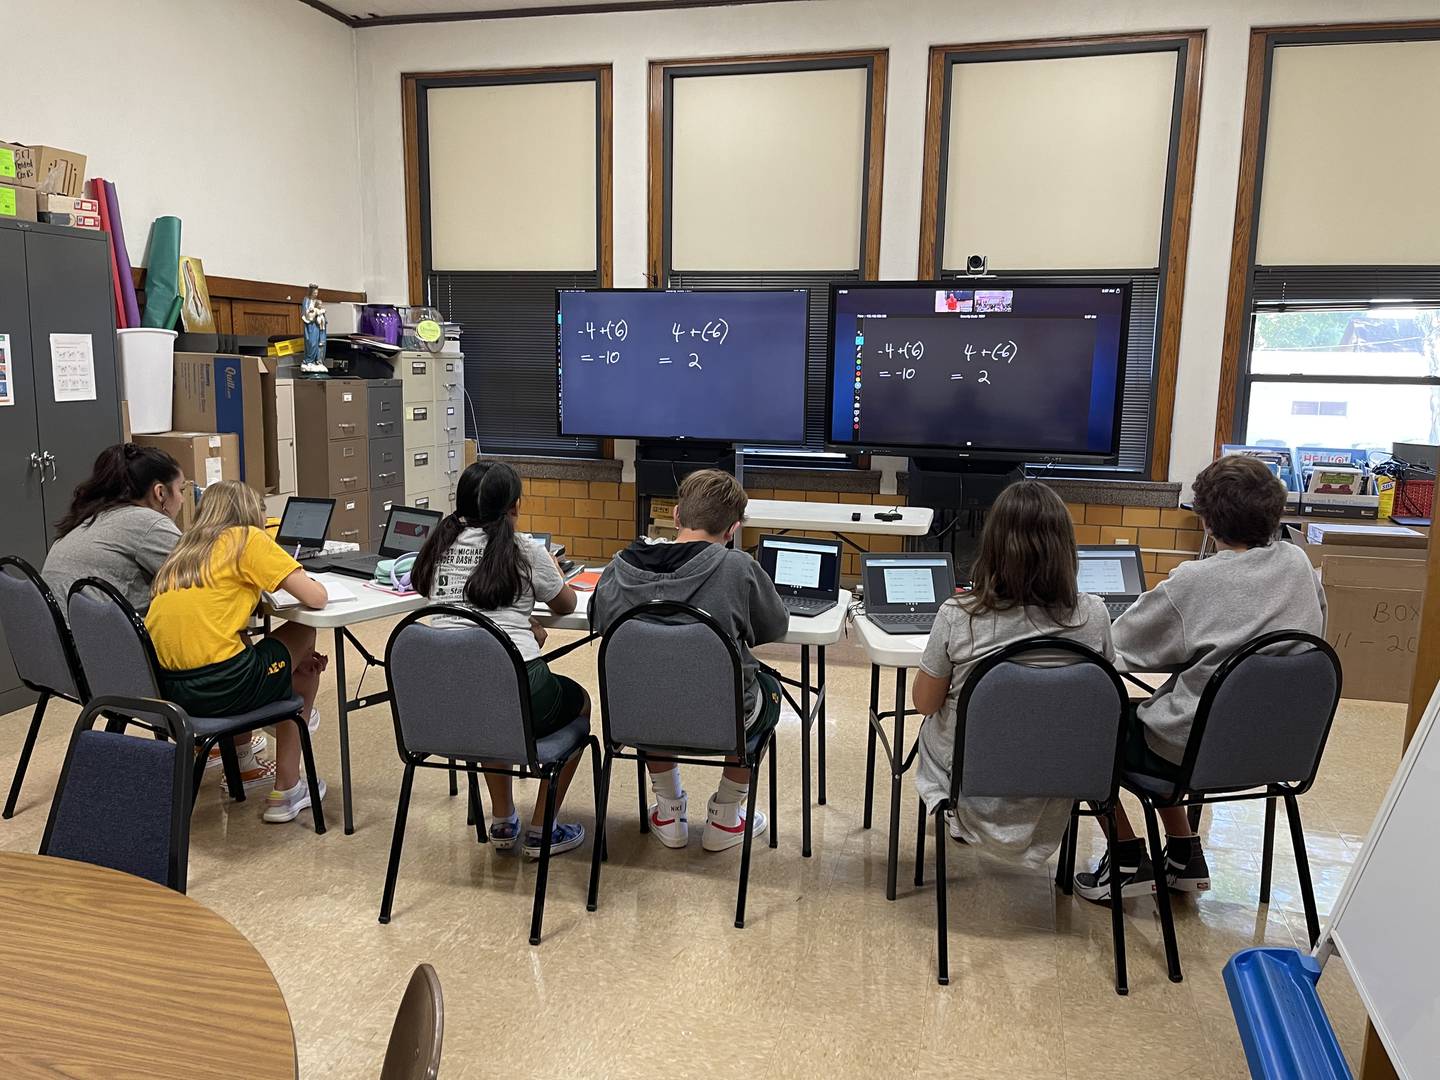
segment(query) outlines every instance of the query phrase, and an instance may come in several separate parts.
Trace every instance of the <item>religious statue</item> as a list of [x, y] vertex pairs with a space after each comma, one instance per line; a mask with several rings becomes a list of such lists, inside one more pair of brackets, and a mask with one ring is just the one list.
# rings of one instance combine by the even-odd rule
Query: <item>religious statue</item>
[[313, 377], [328, 375], [328, 370], [324, 362], [326, 353], [327, 331], [327, 317], [324, 306], [320, 299], [318, 284], [311, 283], [306, 297], [302, 301], [301, 319], [303, 326], [305, 348], [301, 371], [302, 376]]

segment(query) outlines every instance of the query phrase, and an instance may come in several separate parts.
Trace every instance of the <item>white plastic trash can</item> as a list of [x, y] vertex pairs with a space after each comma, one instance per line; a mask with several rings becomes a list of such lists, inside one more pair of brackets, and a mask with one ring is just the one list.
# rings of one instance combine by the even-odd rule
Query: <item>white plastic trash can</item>
[[117, 329], [118, 353], [122, 397], [127, 401], [132, 434], [141, 434], [172, 431], [174, 349], [177, 331], [156, 328]]

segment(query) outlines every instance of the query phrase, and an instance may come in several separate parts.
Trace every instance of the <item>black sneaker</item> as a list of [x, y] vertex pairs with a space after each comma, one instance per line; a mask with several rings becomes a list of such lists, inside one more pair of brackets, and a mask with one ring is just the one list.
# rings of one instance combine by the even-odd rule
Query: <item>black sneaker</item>
[[1198, 836], [1178, 839], [1173, 838], [1168, 841], [1165, 849], [1167, 882], [1170, 890], [1196, 893], [1209, 891], [1211, 887], [1210, 871]]
[[[1145, 853], [1143, 840], [1117, 845], [1122, 898], [1153, 895], [1155, 891], [1155, 880], [1151, 861]], [[1107, 904], [1111, 898], [1110, 876], [1111, 872], [1110, 857], [1108, 851], [1093, 872], [1075, 874], [1074, 888], [1084, 899]]]

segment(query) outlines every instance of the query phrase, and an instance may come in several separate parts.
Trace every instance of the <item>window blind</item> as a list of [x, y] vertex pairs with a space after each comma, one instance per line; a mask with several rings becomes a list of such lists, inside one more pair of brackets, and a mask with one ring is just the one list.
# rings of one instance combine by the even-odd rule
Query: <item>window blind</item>
[[483, 453], [589, 457], [600, 455], [599, 438], [559, 436], [557, 412], [556, 290], [600, 287], [598, 272], [534, 272], [436, 271], [427, 278], [427, 296], [448, 320], [460, 323], [466, 387], [470, 402], [465, 428]]

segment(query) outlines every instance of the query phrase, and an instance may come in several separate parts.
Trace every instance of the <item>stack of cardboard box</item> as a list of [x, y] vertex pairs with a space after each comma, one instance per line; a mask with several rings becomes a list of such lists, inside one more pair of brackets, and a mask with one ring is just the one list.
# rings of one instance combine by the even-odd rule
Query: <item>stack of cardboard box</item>
[[[86, 155], [47, 146], [31, 146], [0, 141], [0, 218], [33, 221], [40, 220], [40, 199], [49, 196], [68, 197], [73, 201], [83, 194]], [[65, 209], [63, 198], [55, 208], [46, 207], [46, 213], [95, 219], [93, 225], [86, 223], [80, 227], [98, 228], [98, 205], [92, 200], [78, 199], [94, 208], [84, 211]], [[64, 220], [61, 224], [81, 224]]]

